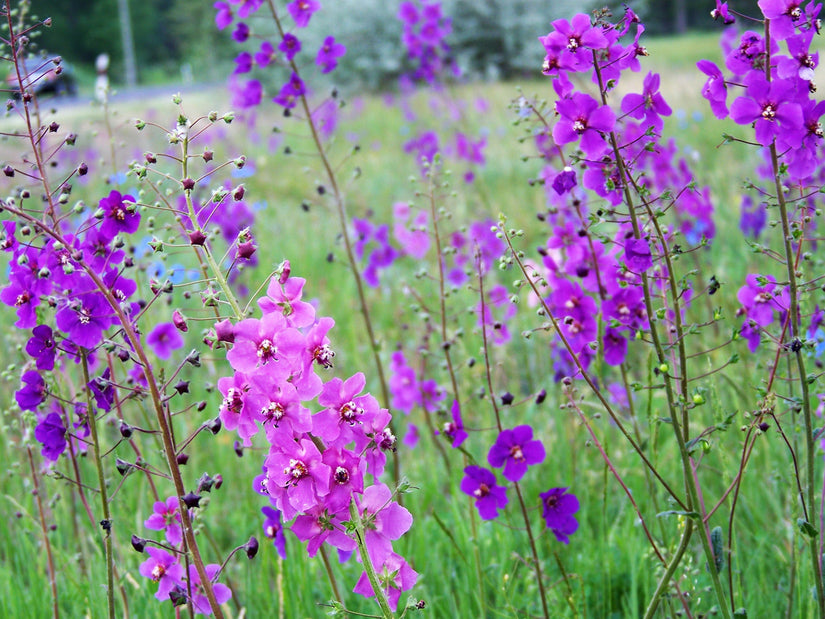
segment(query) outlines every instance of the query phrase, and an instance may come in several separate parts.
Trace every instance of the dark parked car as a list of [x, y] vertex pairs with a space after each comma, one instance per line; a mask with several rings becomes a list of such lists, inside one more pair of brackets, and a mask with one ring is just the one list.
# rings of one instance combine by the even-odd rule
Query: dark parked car
[[[47, 56], [30, 57], [21, 62], [20, 69], [23, 80], [24, 88], [28, 91], [38, 95], [50, 93], [57, 95], [75, 95], [77, 91], [76, 78], [72, 69], [64, 62], [60, 56], [51, 55]], [[15, 98], [20, 98], [20, 89], [16, 70], [12, 69], [6, 77], [6, 86]]]

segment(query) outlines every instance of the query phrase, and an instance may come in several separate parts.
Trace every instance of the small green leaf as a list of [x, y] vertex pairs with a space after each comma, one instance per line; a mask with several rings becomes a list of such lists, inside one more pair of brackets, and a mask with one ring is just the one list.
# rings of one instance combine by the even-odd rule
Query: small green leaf
[[714, 559], [716, 573], [720, 573], [724, 567], [725, 561], [723, 545], [723, 535], [721, 527], [717, 526], [711, 530], [711, 543]]
[[797, 525], [802, 533], [807, 536], [815, 539], [818, 535], [818, 530], [809, 522], [802, 518], [797, 518]]

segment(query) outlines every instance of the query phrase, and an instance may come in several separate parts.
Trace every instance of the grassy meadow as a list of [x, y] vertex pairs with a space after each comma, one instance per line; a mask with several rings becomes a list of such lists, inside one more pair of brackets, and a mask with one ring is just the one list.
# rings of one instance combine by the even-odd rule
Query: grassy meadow
[[[530, 510], [553, 617], [640, 618], [663, 570], [645, 539], [640, 519], [579, 417], [565, 403], [548, 351], [549, 333], [538, 331], [526, 340], [519, 332], [539, 328], [541, 320], [522, 298], [509, 344], [489, 349], [494, 396], [510, 391], [516, 402], [502, 410], [505, 426], [530, 423], [548, 450], [545, 463], [531, 468], [521, 484]], [[480, 334], [473, 311], [478, 302], [475, 284], [452, 292], [447, 299], [453, 354], [464, 402], [464, 422], [471, 431], [464, 453], [447, 448], [448, 469], [419, 410], [396, 419], [401, 470], [415, 489], [402, 498], [415, 519], [411, 530], [394, 545], [421, 576], [411, 594], [426, 602], [429, 617], [523, 618], [542, 614], [526, 533], [511, 489], [509, 506], [495, 522], [480, 521], [471, 500], [458, 489], [464, 467], [474, 459], [484, 466], [494, 424]], [[721, 59], [715, 34], [649, 40], [642, 72], [620, 88], [639, 87], [648, 69], [662, 73], [662, 93], [675, 112], [664, 125], [695, 172], [697, 184], [711, 186], [717, 231], [712, 245], [676, 263], [705, 282], [713, 274], [722, 285], [718, 300], [725, 318], [690, 341], [694, 367], [718, 368], [736, 351], [742, 358], [732, 370], [697, 382], [707, 402], [691, 414], [692, 435], [727, 421], [727, 430], [712, 433], [700, 463], [706, 505], [712, 507], [730, 485], [743, 453], [744, 427], [759, 403], [758, 386], [774, 353], [764, 346], [754, 357], [741, 341], [719, 351], [706, 353], [738, 327], [736, 293], [747, 273], [778, 268], [748, 247], [738, 227], [744, 180], [754, 177], [755, 154], [742, 144], [722, 145], [722, 133], [742, 130], [714, 118], [699, 93], [705, 78], [694, 67], [699, 58]], [[318, 194], [321, 172], [306, 133], [265, 103], [253, 118], [242, 116], [205, 134], [193, 147], [214, 149], [216, 162], [245, 154], [249, 175], [231, 182], [246, 184], [246, 202], [254, 206], [258, 267], [244, 270], [235, 285], [247, 303], [283, 258], [291, 260], [292, 274], [307, 279], [304, 296], [318, 301], [318, 315], [334, 317], [335, 375], [345, 378], [362, 370], [373, 395], [379, 388], [330, 196]], [[281, 561], [261, 530], [263, 498], [250, 489], [265, 454], [263, 442], [236, 456], [233, 434], [223, 431], [215, 436], [203, 431], [187, 449], [186, 481], [193, 486], [203, 472], [223, 475], [223, 487], [212, 492], [197, 526], [202, 549], [213, 563], [255, 534], [262, 547], [251, 562], [240, 553], [228, 562], [225, 581], [233, 589], [226, 616], [298, 619], [325, 616], [331, 591], [321, 558], [307, 559], [304, 544], [287, 532], [287, 561]], [[736, 606], [747, 608], [749, 618], [816, 616], [809, 556], [795, 521], [800, 517], [790, 444], [801, 450], [799, 420], [783, 403], [776, 407], [788, 444], [773, 427], [756, 440], [737, 500], [731, 560]], [[466, 102], [467, 134], [487, 136], [486, 165], [476, 172], [476, 184], [465, 186], [459, 169], [437, 205], [452, 214], [445, 228], [506, 213], [509, 226], [525, 230], [519, 246], [534, 261], [550, 230], [535, 215], [545, 209], [544, 187], [531, 183], [543, 166], [509, 104], [520, 95], [553, 98], [550, 82], [534, 78], [518, 83], [477, 83], [450, 87], [449, 97]], [[0, 617], [47, 617], [52, 611], [46, 564], [25, 444], [34, 444], [32, 417], [21, 415], [14, 405], [27, 334], [16, 330], [7, 307], [2, 329], [4, 398], [0, 519]], [[350, 216], [391, 224], [393, 202], [408, 201], [429, 208], [412, 158], [402, 144], [427, 123], [431, 96], [420, 93], [412, 104], [419, 117], [411, 123], [380, 94], [345, 93], [339, 126], [329, 146], [330, 159], [338, 164]], [[54, 170], [55, 179], [85, 159], [91, 180], [76, 181], [71, 198], [93, 204], [110, 191], [100, 178], [128, 170], [128, 162], [168, 148], [160, 131], [134, 129], [135, 117], [170, 129], [179, 113], [167, 94], [149, 99], [114, 99], [109, 110], [48, 99], [40, 104], [42, 120], [78, 134], [74, 153]], [[57, 570], [61, 616], [97, 618], [106, 612], [105, 567], [100, 539], [68, 484], [54, 473], [41, 477]], [[377, 326], [385, 368], [393, 350], [430, 348], [413, 361], [425, 365], [447, 385], [438, 351], [436, 262], [431, 252], [424, 261], [399, 260], [366, 295]], [[153, 506], [146, 479], [134, 473], [123, 484], [113, 465], [114, 456], [134, 460], [135, 454], [124, 443], [115, 448], [108, 465], [119, 584], [128, 596], [128, 612], [117, 595], [118, 613], [141, 619], [174, 616], [170, 603], [154, 600], [155, 586], [138, 574], [142, 556], [130, 549], [130, 535], [150, 536], [143, 524]], [[577, 385], [579, 405], [635, 500], [648, 529], [667, 553], [674, 551], [684, 519], [647, 472], [583, 383]], [[183, 308], [191, 320], [186, 349], [199, 347], [203, 366], [184, 370], [192, 383], [179, 408], [205, 401], [206, 410], [176, 416], [176, 433], [181, 437], [216, 415], [222, 398], [214, 383], [230, 373], [223, 350], [209, 350], [200, 341], [211, 315], [199, 306], [196, 282], [183, 283], [161, 301]], [[683, 489], [679, 456], [660, 392], [642, 389], [625, 421], [637, 432], [645, 453], [674, 488]], [[541, 522], [538, 494], [553, 486], [569, 486], [580, 500], [579, 528], [565, 547]], [[709, 616], [715, 603], [699, 542], [694, 541], [676, 575], [693, 617]], [[228, 109], [228, 97], [221, 88], [183, 92], [182, 110], [191, 118]], [[354, 561], [339, 566], [332, 555], [333, 569], [351, 611], [375, 614], [374, 603], [350, 592], [362, 570]], [[638, 346], [629, 363], [633, 381], [653, 382], [653, 352]], [[191, 268], [195, 263], [190, 247], [170, 247], [150, 260]], [[174, 239], [176, 222], [159, 210], [151, 235]], [[729, 538], [730, 495], [709, 520]], [[160, 442], [142, 436], [143, 458], [161, 467]], [[145, 402], [129, 400], [122, 414], [137, 426], [146, 414]], [[139, 190], [143, 202], [153, 203], [152, 189], [128, 175], [119, 189]], [[685, 616], [681, 604], [666, 594], [657, 617]], [[0, 162], [19, 158], [21, 145], [8, 138], [0, 142]], [[170, 167], [169, 179], [154, 179], [157, 192], [173, 191], [181, 172]], [[118, 421], [113, 414], [103, 428], [104, 445], [118, 442]], [[690, 321], [708, 320], [709, 302], [704, 298], [688, 311]], [[401, 443], [409, 422], [419, 427], [420, 439], [414, 450]], [[518, 273], [493, 271], [488, 282], [510, 285]], [[93, 463], [80, 459], [81, 477], [94, 487]], [[0, 119], [0, 132], [21, 129], [17, 118]], [[230, 175], [225, 169], [208, 182], [214, 188]], [[543, 388], [549, 394], [541, 405], [533, 397]], [[480, 113], [473, 103], [482, 96], [488, 104]], [[153, 266], [137, 276], [147, 283]]]

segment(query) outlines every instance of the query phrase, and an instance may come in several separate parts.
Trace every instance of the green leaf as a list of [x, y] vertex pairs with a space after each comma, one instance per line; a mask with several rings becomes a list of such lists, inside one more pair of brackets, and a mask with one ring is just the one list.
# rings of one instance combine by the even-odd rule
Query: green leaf
[[802, 518], [797, 518], [797, 525], [802, 533], [807, 536], [815, 539], [818, 535], [818, 530], [809, 522]]
[[723, 533], [721, 527], [717, 526], [711, 530], [711, 544], [714, 557], [714, 561], [716, 572], [717, 574], [721, 572], [724, 567], [725, 563], [723, 544]]

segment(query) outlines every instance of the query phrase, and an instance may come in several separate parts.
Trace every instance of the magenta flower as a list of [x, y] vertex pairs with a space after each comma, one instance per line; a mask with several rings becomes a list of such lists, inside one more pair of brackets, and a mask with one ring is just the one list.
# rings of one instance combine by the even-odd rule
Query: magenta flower
[[295, 441], [288, 445], [271, 446], [265, 465], [268, 473], [266, 488], [287, 521], [291, 519], [297, 514], [307, 510], [318, 503], [319, 499], [327, 495], [329, 491], [330, 467], [323, 463], [321, 454], [316, 445], [309, 438], [302, 438], [299, 442]]
[[479, 512], [480, 517], [485, 520], [491, 520], [498, 517], [498, 510], [504, 508], [507, 504], [506, 487], [497, 485], [495, 475], [487, 469], [475, 465], [464, 468], [465, 477], [461, 480], [461, 491], [475, 499], [475, 505]]
[[359, 396], [366, 383], [365, 375], [360, 372], [344, 381], [336, 377], [325, 384], [321, 393], [318, 397], [318, 403], [326, 408], [313, 416], [313, 433], [322, 438], [329, 444], [335, 443], [344, 445], [364, 434], [362, 424], [367, 423], [379, 410], [378, 403], [371, 394]]
[[712, 10], [710, 14], [714, 20], [720, 19], [721, 18], [724, 25], [730, 25], [736, 22], [735, 17], [730, 15], [727, 2], [720, 2], [720, 0], [716, 0], [716, 8]]
[[524, 476], [529, 465], [539, 464], [545, 460], [545, 450], [540, 440], [534, 440], [532, 427], [528, 425], [523, 425], [510, 429], [506, 429], [501, 432], [492, 446], [488, 454], [488, 463], [496, 469], [504, 465], [503, 476], [510, 481], [517, 482]]
[[697, 62], [697, 68], [709, 77], [702, 89], [702, 95], [709, 103], [714, 116], [720, 119], [726, 118], [728, 114], [728, 109], [726, 104], [727, 88], [724, 76], [718, 66], [712, 62], [707, 60], [701, 60]]
[[378, 483], [366, 488], [360, 499], [356, 497], [365, 527], [365, 543], [371, 559], [377, 564], [383, 563], [392, 553], [392, 540], [398, 539], [409, 530], [413, 521], [412, 516], [408, 510], [392, 500], [392, 493], [386, 485]]
[[663, 126], [662, 116], [670, 116], [672, 111], [659, 91], [660, 81], [660, 76], [651, 72], [644, 78], [643, 90], [642, 94], [631, 93], [622, 98], [621, 108], [624, 113], [633, 118], [644, 119], [644, 127], [651, 126], [661, 133]]
[[295, 327], [306, 327], [312, 325], [315, 321], [315, 309], [311, 304], [301, 300], [303, 287], [307, 280], [297, 277], [291, 277], [282, 284], [274, 277], [270, 282], [266, 296], [259, 299], [258, 304], [264, 314], [272, 312], [281, 313], [286, 319], [288, 325]]
[[141, 575], [158, 583], [158, 589], [154, 596], [162, 601], [169, 599], [169, 593], [177, 586], [186, 587], [183, 579], [184, 569], [177, 561], [175, 556], [159, 548], [148, 546], [144, 549], [150, 558], [140, 564], [139, 571]]
[[452, 420], [445, 423], [442, 430], [443, 434], [452, 440], [451, 446], [456, 449], [469, 437], [464, 427], [458, 400], [454, 400], [451, 408]]
[[578, 522], [573, 516], [579, 509], [579, 502], [576, 496], [572, 494], [566, 494], [568, 488], [553, 488], [540, 494], [542, 505], [542, 515], [545, 520], [547, 527], [551, 529], [557, 540], [565, 544], [569, 543], [568, 536], [574, 533], [578, 528]]
[[[418, 575], [401, 556], [391, 552], [381, 563], [375, 566], [379, 582], [392, 611], [396, 610], [402, 592], [411, 589], [416, 583]], [[364, 571], [352, 591], [366, 597], [373, 597], [375, 593]]]
[[358, 546], [355, 540], [347, 535], [343, 522], [349, 520], [349, 511], [347, 507], [334, 513], [322, 505], [316, 505], [296, 517], [291, 529], [298, 539], [307, 542], [307, 552], [310, 557], [315, 556], [324, 542], [343, 551], [352, 551]]
[[609, 147], [602, 135], [611, 131], [615, 124], [615, 114], [609, 106], [601, 105], [592, 97], [584, 93], [576, 93], [569, 99], [559, 100], [556, 104], [556, 109], [560, 116], [559, 120], [553, 128], [553, 138], [559, 146], [580, 140], [580, 147], [589, 159], [599, 159]]
[[155, 502], [153, 507], [154, 513], [143, 523], [147, 528], [153, 530], [164, 530], [167, 541], [172, 545], [177, 546], [182, 543], [183, 538], [181, 526], [181, 518], [179, 510], [179, 501], [177, 496], [169, 496], [165, 502]]
[[783, 40], [793, 35], [796, 27], [807, 23], [807, 18], [804, 11], [801, 6], [803, 0], [759, 0], [758, 5], [766, 18], [770, 20], [770, 28], [772, 37], [776, 40]]
[[740, 288], [737, 294], [737, 298], [746, 311], [748, 318], [761, 327], [769, 326], [773, 320], [774, 310], [783, 311], [783, 307], [777, 300], [779, 294], [774, 292], [776, 288], [776, 280], [772, 275], [762, 276], [750, 273], [746, 278], [746, 285]]
[[774, 139], [780, 137], [788, 146], [799, 147], [805, 134], [802, 110], [799, 104], [794, 101], [797, 95], [794, 81], [789, 79], [776, 79], [770, 82], [760, 73], [750, 73], [745, 80], [747, 85], [746, 96], [740, 96], [733, 103], [730, 110], [731, 117], [738, 125], [754, 124], [756, 140], [764, 146], [770, 146]]
[[322, 7], [318, 0], [294, 0], [287, 5], [287, 10], [294, 19], [296, 27], [303, 28], [307, 26], [312, 15]]
[[182, 348], [185, 340], [172, 322], [158, 324], [146, 337], [147, 345], [154, 351], [158, 358], [165, 360], [170, 358], [173, 351]]
[[338, 64], [338, 59], [346, 54], [346, 47], [340, 43], [336, 43], [333, 36], [327, 36], [324, 41], [318, 52], [316, 59], [316, 65], [322, 68], [322, 73], [326, 74], [334, 70]]
[[135, 207], [135, 198], [130, 195], [121, 195], [117, 190], [112, 190], [108, 197], [100, 199], [99, 208], [103, 211], [104, 217], [100, 230], [105, 237], [112, 238], [120, 233], [131, 234], [137, 231], [140, 223], [140, 217]]
[[215, 18], [216, 25], [219, 30], [222, 30], [231, 24], [233, 20], [233, 14], [231, 6], [227, 2], [218, 1], [220, 2], [215, 2], [213, 6], [217, 11]]
[[[211, 606], [207, 597], [199, 575], [195, 566], [190, 564], [189, 569], [189, 583], [192, 589], [192, 600], [195, 613], [200, 614], [208, 615], [212, 613]], [[206, 573], [211, 582], [214, 595], [218, 604], [224, 604], [232, 597], [231, 590], [227, 586], [221, 583], [215, 582], [221, 568], [219, 564], [211, 564], [204, 566]]]

